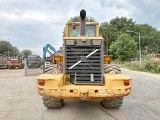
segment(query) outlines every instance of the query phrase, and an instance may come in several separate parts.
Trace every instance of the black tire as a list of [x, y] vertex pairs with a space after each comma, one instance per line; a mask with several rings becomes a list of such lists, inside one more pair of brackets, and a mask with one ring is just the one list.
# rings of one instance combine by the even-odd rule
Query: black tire
[[[44, 106], [48, 108], [48, 109], [55, 108], [61, 108], [64, 104], [64, 100], [62, 99], [50, 97], [43, 96], [42, 98]], [[51, 69], [47, 71], [43, 74], [53, 74], [51, 73], [55, 70]]]
[[24, 67], [24, 65], [22, 65], [22, 70]]
[[8, 65], [8, 69], [11, 69], [13, 67], [9, 66]]
[[62, 99], [50, 97], [43, 96], [42, 98], [44, 106], [48, 108], [48, 109], [55, 108], [61, 108], [64, 104], [64, 100]]
[[[122, 106], [123, 101], [123, 97], [116, 97], [118, 98], [113, 98], [103, 99], [101, 102], [102, 106], [106, 108], [118, 108]], [[121, 72], [121, 70], [119, 66], [112, 64], [106, 64], [108, 65], [104, 65], [104, 73], [108, 73], [112, 71], [113, 71], [117, 74], [120, 74]]]
[[45, 69], [44, 74], [53, 74], [51, 73], [56, 72], [60, 73], [61, 71], [59, 69], [55, 68], [47, 68], [49, 69]]
[[22, 69], [22, 65], [21, 65], [17, 68]]
[[118, 108], [122, 106], [123, 101], [123, 97], [116, 97], [118, 98], [113, 98], [105, 99], [101, 101], [102, 106], [106, 108]]
[[112, 64], [106, 64], [108, 65], [104, 65], [104, 73], [108, 73], [112, 71], [113, 71], [117, 74], [120, 74], [121, 72], [121, 70], [119, 66]]
[[45, 70], [44, 73], [45, 74], [52, 74], [53, 73], [53, 69], [47, 69], [49, 70]]

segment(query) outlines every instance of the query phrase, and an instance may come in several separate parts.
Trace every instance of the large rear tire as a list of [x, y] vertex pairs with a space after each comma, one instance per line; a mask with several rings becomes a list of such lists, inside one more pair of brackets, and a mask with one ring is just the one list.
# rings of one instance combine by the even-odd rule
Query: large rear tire
[[43, 96], [42, 98], [44, 106], [48, 108], [48, 109], [55, 108], [60, 108], [64, 105], [64, 101], [65, 100], [61, 99], [50, 97]]
[[[64, 100], [62, 99], [50, 97], [44, 96], [42, 98], [44, 106], [48, 108], [48, 109], [55, 108], [61, 108], [64, 104]], [[45, 74], [52, 74], [54, 70], [52, 69], [49, 70], [44, 73]]]
[[105, 99], [101, 101], [102, 106], [106, 108], [118, 108], [122, 106], [123, 101], [123, 97], [116, 97], [118, 98], [113, 98]]
[[[113, 98], [103, 99], [101, 102], [102, 106], [106, 108], [118, 108], [122, 106], [123, 101], [123, 97], [116, 97], [118, 98]], [[106, 64], [108, 65], [104, 65], [104, 73], [108, 73], [112, 71], [113, 71], [117, 74], [120, 74], [121, 72], [121, 71], [120, 67], [114, 64]]]

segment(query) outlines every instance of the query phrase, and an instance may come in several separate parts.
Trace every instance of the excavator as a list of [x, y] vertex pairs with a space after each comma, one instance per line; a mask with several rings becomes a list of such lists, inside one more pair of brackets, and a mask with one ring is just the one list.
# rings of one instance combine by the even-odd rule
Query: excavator
[[[57, 56], [62, 56], [62, 55], [58, 53], [60, 52], [56, 50], [52, 45], [48, 44], [47, 43], [45, 47], [43, 47], [43, 57], [45, 61], [44, 62], [44, 69], [43, 70], [44, 72], [49, 70], [53, 68], [54, 65], [55, 67], [55, 63], [58, 68], [62, 68], [62, 64], [60, 63], [55, 62], [57, 61]], [[51, 54], [50, 55], [50, 56], [47, 57], [47, 53]]]
[[[52, 50], [54, 52], [54, 54], [58, 54], [57, 50], [52, 46], [50, 44], [46, 44], [46, 46], [45, 47], [43, 47], [43, 57], [45, 60], [47, 57], [46, 56], [47, 55], [47, 51], [50, 54], [51, 57], [53, 54], [50, 50]], [[51, 49], [49, 50], [49, 49]]]

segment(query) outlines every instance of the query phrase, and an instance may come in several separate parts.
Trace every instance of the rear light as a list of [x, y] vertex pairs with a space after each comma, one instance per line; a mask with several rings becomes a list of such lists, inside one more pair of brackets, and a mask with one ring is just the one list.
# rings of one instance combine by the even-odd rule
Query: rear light
[[45, 85], [45, 81], [43, 80], [38, 80], [38, 85], [43, 86]]
[[130, 80], [124, 80], [124, 84], [125, 86], [129, 86], [130, 84]]

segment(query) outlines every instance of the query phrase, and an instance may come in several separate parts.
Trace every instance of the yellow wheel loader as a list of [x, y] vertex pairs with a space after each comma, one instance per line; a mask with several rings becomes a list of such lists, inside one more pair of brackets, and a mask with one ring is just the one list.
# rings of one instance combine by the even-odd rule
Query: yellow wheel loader
[[43, 102], [45, 107], [50, 108], [62, 107], [64, 103], [64, 99], [68, 99], [89, 100], [96, 100], [100, 101], [104, 107], [111, 107], [118, 108], [122, 105], [123, 101], [123, 97], [129, 95], [131, 91], [131, 79], [129, 76], [122, 74], [120, 68], [115, 65], [109, 64], [111, 60], [112, 56], [104, 55], [103, 48], [104, 40], [99, 34], [99, 22], [86, 22], [86, 11], [81, 9], [80, 14], [80, 22], [67, 22], [65, 28], [65, 34], [63, 40], [63, 54], [57, 55], [54, 56], [54, 61], [58, 64], [62, 64], [62, 69], [54, 68], [41, 75], [37, 77], [37, 88], [38, 94], [42, 96]]

